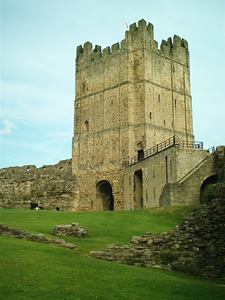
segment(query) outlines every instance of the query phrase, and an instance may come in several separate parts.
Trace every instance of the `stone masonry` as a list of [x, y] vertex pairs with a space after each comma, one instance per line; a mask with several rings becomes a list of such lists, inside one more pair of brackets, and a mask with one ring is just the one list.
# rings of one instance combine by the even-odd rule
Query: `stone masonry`
[[66, 242], [62, 239], [54, 238], [48, 238], [46, 237], [42, 234], [34, 234], [30, 233], [18, 228], [13, 228], [6, 226], [8, 225], [0, 224], [0, 235], [9, 237], [14, 238], [18, 238], [36, 242], [64, 247], [70, 249], [79, 250], [79, 249], [75, 244]]
[[119, 210], [124, 209], [124, 181], [122, 163], [129, 158], [176, 134], [183, 140], [187, 141], [194, 140], [192, 118], [192, 103], [190, 89], [189, 53], [187, 41], [177, 36], [172, 39], [163, 40], [159, 50], [157, 43], [154, 39], [153, 24], [146, 24], [145, 20], [139, 20], [138, 25], [132, 24], [126, 34], [124, 40], [102, 50], [100, 46], [95, 46], [94, 50], [89, 42], [77, 47], [76, 62], [76, 91], [72, 165], [72, 171], [77, 177], [76, 210]]
[[124, 173], [124, 197], [125, 209], [136, 209], [163, 206], [186, 205], [196, 205], [204, 203], [204, 188], [206, 182], [215, 183], [217, 182], [217, 155], [214, 153], [210, 153], [206, 150], [202, 149], [196, 149], [191, 146], [190, 148], [184, 147], [180, 144], [176, 144], [148, 158], [141, 160], [130, 166], [125, 168]]
[[147, 233], [142, 236], [131, 237], [131, 245], [123, 246], [116, 244], [110, 245], [107, 249], [100, 251], [94, 251], [90, 253], [91, 257], [128, 264], [145, 267], [159, 268], [169, 270], [176, 270], [197, 275], [208, 277], [225, 277], [225, 210], [225, 146], [220, 146], [217, 151], [218, 167], [218, 175], [217, 191], [214, 199], [209, 206], [204, 205], [184, 219], [182, 223], [169, 232], [161, 233]]
[[56, 207], [62, 210], [74, 210], [74, 205], [76, 178], [74, 174], [72, 174], [71, 167], [71, 159], [62, 161], [55, 165], [46, 165], [40, 168], [36, 168], [36, 166], [30, 165], [19, 167], [4, 168], [0, 170], [0, 179], [1, 183], [0, 194], [0, 207], [5, 208], [15, 208], [30, 209], [30, 203], [36, 203], [45, 209], [56, 209]]
[[88, 231], [85, 227], [81, 226], [77, 223], [73, 223], [70, 225], [55, 225], [55, 226], [52, 230], [52, 234], [58, 236], [74, 237], [81, 238], [87, 238], [88, 232]]
[[119, 244], [110, 245], [107, 249], [100, 251], [94, 251], [90, 253], [91, 257], [128, 264], [145, 267], [161, 268], [167, 270], [175, 270], [207, 277], [224, 277], [225, 275], [225, 210], [225, 184], [218, 184], [217, 191], [217, 199], [213, 201], [211, 205], [207, 207], [205, 206], [194, 212], [184, 219], [182, 223], [171, 231], [160, 234], [156, 233], [147, 233], [142, 236], [134, 236], [131, 240], [131, 245], [121, 247]]
[[[93, 50], [91, 42], [77, 47], [76, 58], [76, 82], [74, 124], [74, 132], [72, 150], [72, 159], [62, 161], [52, 166], [48, 165], [38, 168], [32, 165], [0, 169], [0, 208], [16, 208], [29, 209], [32, 203], [46, 209], [56, 209], [72, 211], [92, 211], [138, 209], [156, 206], [179, 205], [186, 205], [204, 203], [204, 190], [207, 185], [217, 182], [217, 177], [225, 177], [223, 173], [217, 175], [218, 162], [214, 153], [209, 153], [194, 143], [190, 81], [189, 49], [187, 41], [177, 36], [162, 41], [160, 48], [154, 38], [153, 25], [141, 19], [137, 24], [132, 24], [122, 41], [104, 49], [96, 45]], [[147, 158], [145, 153], [175, 137], [193, 147], [186, 149], [176, 145]], [[138, 163], [125, 168], [123, 163], [134, 158], [138, 158]]]

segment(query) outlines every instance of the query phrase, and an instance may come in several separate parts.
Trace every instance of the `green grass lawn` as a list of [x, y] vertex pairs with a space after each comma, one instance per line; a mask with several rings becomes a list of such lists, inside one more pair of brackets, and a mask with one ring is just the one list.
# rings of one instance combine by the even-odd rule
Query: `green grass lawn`
[[4, 237], [0, 237], [0, 299], [126, 299], [197, 299], [225, 299], [225, 280], [205, 279], [179, 273], [119, 264], [95, 259], [89, 257], [90, 251], [104, 249], [108, 244], [117, 243], [121, 245], [129, 244], [132, 236], [145, 234], [147, 232], [166, 232], [181, 222], [181, 218], [185, 216], [194, 207], [169, 207], [167, 208], [156, 208], [136, 211], [104, 212], [71, 212], [16, 210], [0, 209], [0, 223], [13, 227], [20, 228], [32, 233], [42, 233], [51, 238], [51, 230], [55, 225], [64, 224], [69, 224], [76, 222], [88, 229], [88, 239], [63, 238], [68, 242], [72, 242], [79, 246], [81, 250], [77, 251], [55, 246], [37, 243], [29, 241]]

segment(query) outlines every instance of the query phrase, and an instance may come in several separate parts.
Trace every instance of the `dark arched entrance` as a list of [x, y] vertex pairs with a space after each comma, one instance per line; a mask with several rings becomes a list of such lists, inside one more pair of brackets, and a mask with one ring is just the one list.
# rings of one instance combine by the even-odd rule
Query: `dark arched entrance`
[[114, 210], [114, 199], [113, 197], [111, 184], [108, 181], [104, 180], [102, 181], [100, 181], [96, 186], [96, 190], [97, 206], [97, 210]]
[[204, 195], [206, 186], [217, 183], [217, 175], [213, 175], [209, 177], [203, 182], [202, 186], [201, 184], [200, 193], [200, 204], [205, 204], [206, 200], [205, 202], [205, 197]]
[[134, 177], [134, 210], [143, 208], [143, 177], [142, 170], [140, 169], [136, 171], [135, 170]]

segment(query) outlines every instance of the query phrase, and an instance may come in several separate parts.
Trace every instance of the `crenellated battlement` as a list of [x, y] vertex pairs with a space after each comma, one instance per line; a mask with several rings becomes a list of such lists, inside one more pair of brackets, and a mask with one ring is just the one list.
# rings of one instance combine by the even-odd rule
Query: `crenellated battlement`
[[125, 39], [112, 45], [111, 47], [107, 47], [102, 50], [100, 45], [96, 45], [93, 50], [93, 44], [89, 42], [85, 42], [84, 46], [81, 45], [77, 47], [76, 60], [78, 69], [81, 62], [83, 67], [92, 64], [92, 62], [97, 62], [106, 59], [111, 56], [117, 55], [121, 52], [128, 51], [133, 51], [144, 48], [149, 50], [159, 55], [164, 56], [177, 62], [182, 64], [189, 65], [189, 60], [188, 43], [185, 39], [181, 39], [178, 35], [174, 35], [173, 40], [170, 36], [167, 40], [162, 40], [160, 47], [158, 47], [158, 42], [154, 40], [154, 26], [150, 23], [146, 24], [146, 21], [142, 19], [138, 22], [138, 26], [136, 23], [131, 24], [128, 31], [126, 31], [125, 35]]
[[[165, 156], [158, 164], [160, 174], [149, 192], [144, 180], [140, 183], [138, 178], [143, 176], [142, 171], [132, 174], [125, 189], [129, 189], [129, 195], [125, 195], [123, 181], [125, 177], [121, 170], [122, 162], [130, 157], [136, 156], [139, 160], [145, 151], [175, 135], [184, 140], [194, 140], [193, 132], [190, 84], [189, 55], [187, 42], [176, 35], [162, 41], [160, 46], [155, 40], [153, 25], [142, 19], [137, 23], [131, 24], [125, 35], [123, 40], [103, 49], [99, 45], [94, 46], [89, 41], [77, 48], [76, 65], [76, 89], [73, 148], [72, 170], [77, 176], [77, 195], [76, 209], [83, 210], [117, 210], [124, 209], [126, 201], [134, 203], [134, 209], [141, 207], [157, 206], [164, 182], [167, 165], [163, 167]], [[145, 204], [141, 204], [141, 199], [145, 199]], [[170, 159], [168, 166], [173, 164]], [[149, 178], [156, 176], [148, 174]], [[135, 182], [135, 189], [131, 182]]]

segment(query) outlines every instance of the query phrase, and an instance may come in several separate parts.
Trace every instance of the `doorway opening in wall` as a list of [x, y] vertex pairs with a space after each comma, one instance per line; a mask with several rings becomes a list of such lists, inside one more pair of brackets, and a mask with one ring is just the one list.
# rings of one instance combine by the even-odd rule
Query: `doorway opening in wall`
[[144, 151], [142, 150], [138, 150], [138, 161], [140, 161], [144, 159]]
[[101, 211], [105, 211], [108, 210], [113, 211], [114, 209], [114, 198], [113, 196], [111, 184], [108, 181], [104, 180], [99, 182], [98, 183], [96, 186], [96, 198], [97, 210]]
[[206, 202], [205, 193], [206, 187], [210, 185], [218, 183], [217, 182], [217, 175], [213, 175], [209, 177], [202, 183], [200, 190], [200, 204], [205, 204]]
[[142, 142], [138, 142], [136, 146], [137, 146], [138, 157], [138, 161], [140, 161], [144, 159], [143, 142], [142, 144]]
[[141, 169], [135, 171], [134, 176], [134, 210], [143, 208], [143, 174]]

